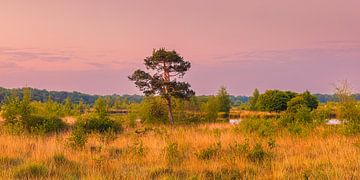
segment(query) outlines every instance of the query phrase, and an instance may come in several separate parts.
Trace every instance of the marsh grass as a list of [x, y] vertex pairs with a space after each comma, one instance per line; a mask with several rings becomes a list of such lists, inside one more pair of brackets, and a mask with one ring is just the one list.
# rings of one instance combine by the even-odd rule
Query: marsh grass
[[[84, 147], [80, 149], [74, 149], [67, 145], [72, 132], [64, 132], [53, 136], [35, 137], [20, 135], [13, 135], [4, 133], [0, 134], [0, 148], [1, 152], [0, 163], [1, 168], [0, 172], [1, 178], [6, 179], [20, 178], [47, 179], [112, 179], [116, 178], [131, 179], [160, 179], [164, 178], [181, 179], [299, 179], [307, 178], [314, 179], [356, 179], [360, 177], [360, 137], [356, 135], [347, 136], [339, 132], [338, 128], [321, 125], [314, 128], [303, 136], [294, 135], [286, 129], [276, 131], [269, 136], [263, 136], [255, 132], [235, 131], [233, 125], [221, 123], [171, 127], [167, 126], [157, 126], [140, 134], [133, 129], [127, 129], [115, 139], [105, 144], [97, 135], [90, 134]], [[92, 150], [94, 146], [98, 150]]]

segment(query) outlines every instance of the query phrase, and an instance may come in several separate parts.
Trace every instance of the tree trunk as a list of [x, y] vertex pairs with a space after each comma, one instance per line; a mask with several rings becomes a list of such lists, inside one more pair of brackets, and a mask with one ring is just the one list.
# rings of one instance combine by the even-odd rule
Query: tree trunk
[[168, 110], [168, 115], [170, 122], [171, 126], [172, 125], [174, 124], [174, 120], [172, 110], [171, 97], [167, 98], [166, 97]]

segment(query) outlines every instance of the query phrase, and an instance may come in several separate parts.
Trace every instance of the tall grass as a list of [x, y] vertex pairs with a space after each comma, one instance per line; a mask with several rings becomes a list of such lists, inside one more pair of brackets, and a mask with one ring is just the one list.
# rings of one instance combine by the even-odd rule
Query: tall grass
[[178, 126], [174, 127], [162, 126], [153, 127], [142, 133], [135, 133], [136, 129], [127, 129], [113, 141], [105, 144], [94, 134], [90, 134], [85, 147], [81, 149], [73, 149], [68, 144], [69, 132], [64, 132], [53, 136], [35, 137], [12, 135], [0, 133], [0, 177], [4, 179], [19, 178], [26, 178], [71, 179], [77, 178], [98, 179], [112, 179], [116, 178], [133, 179], [146, 179], [171, 177], [177, 179], [197, 178], [202, 179], [234, 179], [238, 178], [259, 179], [299, 179], [303, 178], [324, 179], [355, 179], [360, 177], [360, 136], [347, 136], [337, 133], [338, 127], [318, 126], [305, 136], [296, 136], [286, 131], [279, 131], [270, 136], [262, 136], [257, 133], [236, 130], [234, 126], [220, 123], [191, 126]]

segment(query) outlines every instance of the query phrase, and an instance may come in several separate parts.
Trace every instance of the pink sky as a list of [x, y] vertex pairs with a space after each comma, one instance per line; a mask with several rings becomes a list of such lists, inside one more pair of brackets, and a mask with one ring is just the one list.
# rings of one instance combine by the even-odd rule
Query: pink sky
[[309, 90], [316, 92], [328, 93], [332, 91], [332, 84], [345, 79], [352, 83], [356, 91], [360, 91], [360, 0], [273, 0], [269, 1], [259, 0], [186, 0], [179, 1], [169, 0], [108, 0], [104, 1], [72, 0], [53, 1], [49, 0], [2, 0], [0, 6], [0, 86], [12, 88], [26, 86], [56, 90], [80, 91], [95, 94], [126, 94], [139, 93], [127, 77], [135, 68], [143, 68], [143, 58], [150, 55], [153, 48], [163, 47], [176, 50], [186, 59], [192, 62], [192, 68], [185, 78], [191, 83], [197, 94], [213, 94], [222, 85], [226, 86], [231, 94], [238, 95], [243, 94], [248, 95], [257, 87], [262, 91], [272, 88], [300, 91]]

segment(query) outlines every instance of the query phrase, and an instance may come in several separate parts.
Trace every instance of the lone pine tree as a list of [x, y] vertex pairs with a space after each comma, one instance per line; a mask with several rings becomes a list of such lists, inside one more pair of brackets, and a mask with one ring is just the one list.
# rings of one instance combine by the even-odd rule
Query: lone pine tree
[[131, 81], [134, 81], [136, 86], [147, 96], [154, 95], [160, 95], [166, 100], [167, 104], [168, 113], [169, 119], [171, 124], [174, 124], [174, 120], [172, 111], [172, 107], [171, 98], [173, 97], [183, 99], [188, 99], [196, 93], [190, 89], [190, 84], [186, 82], [180, 82], [175, 78], [182, 78], [185, 74], [185, 72], [189, 70], [191, 66], [190, 62], [185, 60], [175, 51], [168, 51], [163, 48], [155, 50], [154, 48], [152, 56], [148, 57], [144, 59], [144, 63], [148, 72], [138, 69], [132, 75], [128, 77]]

